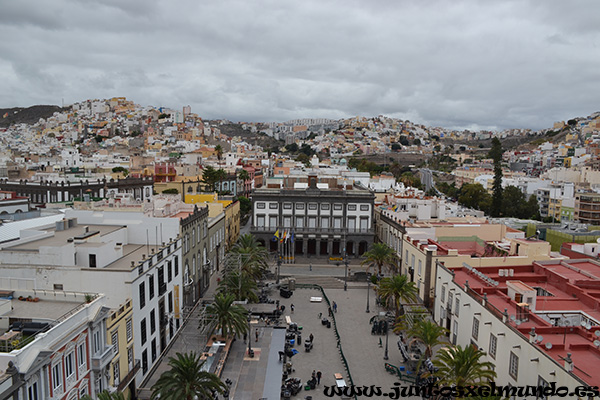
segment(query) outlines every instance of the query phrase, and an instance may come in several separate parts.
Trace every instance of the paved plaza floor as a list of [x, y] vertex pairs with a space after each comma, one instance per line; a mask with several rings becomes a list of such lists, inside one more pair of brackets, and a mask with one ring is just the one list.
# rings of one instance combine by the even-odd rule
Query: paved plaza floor
[[[348, 282], [348, 290], [343, 289], [344, 266], [314, 265], [311, 271], [309, 265], [288, 265], [281, 268], [282, 283], [286, 281], [285, 276], [296, 276], [300, 282], [302, 276], [338, 277], [342, 285], [337, 288], [324, 288], [327, 297], [339, 305], [335, 317], [340, 338], [341, 347], [345, 356], [355, 385], [380, 387], [383, 392], [389, 392], [395, 383], [401, 383], [396, 376], [386, 372], [385, 362], [398, 366], [404, 366], [397, 344], [398, 338], [392, 331], [388, 338], [388, 361], [384, 360], [386, 337], [371, 334], [370, 318], [382, 310], [375, 305], [374, 291], [371, 285], [369, 296], [370, 313], [366, 313], [367, 299], [367, 283]], [[328, 318], [328, 308], [324, 298], [322, 302], [311, 302], [311, 297], [323, 297], [319, 289], [297, 288], [291, 298], [283, 299], [275, 289], [270, 296], [285, 306], [284, 317], [288, 316], [302, 328], [302, 340], [314, 334], [314, 348], [309, 352], [305, 351], [303, 343], [296, 344], [297, 354], [291, 358], [294, 370], [290, 376], [300, 378], [303, 383], [303, 391], [291, 398], [302, 399], [310, 395], [314, 400], [332, 398], [325, 394], [324, 389], [335, 384], [334, 373], [341, 373], [349, 386], [350, 381], [341, 359], [333, 326], [329, 328], [322, 324], [320, 316]], [[269, 389], [268, 385], [277, 385], [278, 379], [273, 379], [273, 374], [282, 374], [283, 364], [276, 355], [282, 348], [281, 334], [274, 327], [255, 322], [252, 326], [252, 332], [248, 339], [255, 354], [254, 358], [248, 357], [248, 343], [240, 338], [233, 343], [221, 377], [224, 382], [227, 378], [232, 381], [230, 399], [243, 400], [278, 400], [279, 387]], [[199, 351], [203, 346], [195, 323], [185, 327], [177, 344], [172, 347], [178, 351]], [[311, 376], [313, 370], [322, 372], [321, 384], [314, 390], [304, 390], [305, 383]], [[255, 334], [256, 329], [259, 333], [257, 341]], [[353, 266], [353, 270], [359, 270], [359, 266]], [[290, 311], [294, 303], [294, 313]], [[161, 365], [157, 371], [164, 370]], [[359, 399], [368, 397], [359, 395]], [[417, 399], [421, 397], [405, 397]]]

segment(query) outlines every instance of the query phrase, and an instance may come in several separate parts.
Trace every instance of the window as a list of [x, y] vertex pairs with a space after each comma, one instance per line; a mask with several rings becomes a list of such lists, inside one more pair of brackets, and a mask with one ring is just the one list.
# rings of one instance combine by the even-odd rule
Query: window
[[131, 347], [129, 347], [127, 353], [128, 362], [128, 366], [130, 371], [133, 369], [134, 365], [134, 357], [133, 346]]
[[368, 218], [360, 218], [360, 227], [361, 231], [366, 231], [368, 228], [368, 222], [369, 222]]
[[159, 296], [165, 293], [163, 292], [166, 291], [166, 286], [164, 278], [164, 266], [162, 266], [158, 268], [158, 294]]
[[147, 334], [146, 319], [144, 318], [141, 322], [140, 327], [141, 341], [142, 345], [146, 343], [147, 339]]
[[64, 290], [63, 288], [63, 284], [53, 284], [54, 291], [55, 290], [60, 290], [60, 291]]
[[417, 272], [420, 277], [422, 273], [422, 260], [418, 260], [418, 268]]
[[316, 210], [318, 209], [318, 205], [315, 203], [309, 203], [308, 208], [310, 210]]
[[174, 276], [177, 277], [179, 273], [179, 258], [180, 257], [176, 256], [174, 258]]
[[511, 351], [510, 353], [509, 368], [509, 375], [516, 380], [517, 380], [518, 372], [518, 366], [519, 360], [518, 356]]
[[63, 363], [59, 362], [52, 368], [52, 386], [53, 390], [56, 390], [62, 386], [62, 364]]
[[97, 267], [96, 260], [96, 255], [94, 254], [89, 254], [89, 267], [91, 268], [95, 268]]
[[330, 204], [326, 203], [322, 203], [324, 204], [321, 204], [321, 210], [330, 210]]
[[308, 219], [309, 224], [308, 227], [311, 228], [316, 228], [316, 217], [309, 217], [309, 221]]
[[152, 339], [151, 346], [151, 355], [153, 363], [155, 361], [157, 357], [156, 340], [157, 339]]
[[200, 243], [201, 235], [200, 227], [198, 224], [197, 229], [197, 244], [199, 244]]
[[292, 209], [292, 203], [284, 203], [283, 205], [283, 209], [290, 210]]
[[474, 317], [473, 320], [472, 333], [472, 337], [476, 340], [478, 339], [479, 327], [479, 321], [478, 319]]
[[86, 365], [87, 360], [86, 353], [86, 343], [82, 343], [78, 345], [78, 351], [77, 355], [78, 361], [78, 365], [80, 368]]
[[113, 365], [113, 378], [114, 382], [113, 386], [117, 386], [120, 382], [120, 374], [119, 361], [117, 360]]
[[101, 347], [101, 332], [98, 330], [94, 332], [93, 337], [93, 344], [94, 354], [96, 354], [100, 351]]
[[33, 382], [28, 388], [28, 399], [26, 400], [37, 400], [39, 399], [38, 394], [38, 385], [37, 381], [35, 382]]
[[296, 210], [304, 210], [304, 203], [296, 203], [295, 208], [296, 206]]
[[360, 211], [369, 211], [370, 208], [369, 205], [365, 204], [361, 205], [360, 206]]
[[266, 208], [265, 203], [260, 202], [256, 204], [256, 208], [259, 209], [264, 209]]
[[342, 225], [341, 227], [342, 223], [340, 222], [343, 220], [339, 217], [335, 217], [333, 220], [334, 224], [334, 228], [339, 229], [341, 229]]
[[126, 332], [127, 342], [131, 341], [133, 337], [132, 328], [132, 320], [130, 319], [129, 318], [126, 322]]
[[173, 292], [170, 292], [168, 295], [168, 303], [169, 313], [172, 313], [173, 311]]
[[446, 287], [442, 285], [441, 290], [441, 302], [443, 303], [445, 301], [445, 297]]
[[152, 335], [155, 332], [156, 328], [155, 329], [156, 321], [155, 315], [155, 311], [153, 308], [150, 313], [150, 331]]
[[75, 371], [74, 366], [74, 352], [71, 352], [66, 356], [64, 361], [65, 363], [65, 376], [68, 378], [73, 375]]
[[321, 227], [324, 228], [329, 228], [329, 217], [322, 217], [321, 220]]
[[458, 325], [458, 321], [456, 320], [453, 321], [452, 344], [456, 345], [457, 343]]
[[167, 262], [167, 270], [168, 282], [171, 282], [172, 280], [172, 264], [169, 260], [169, 262]]
[[147, 351], [145, 348], [142, 353], [142, 365], [143, 373], [146, 374], [148, 370], [148, 362]]
[[357, 207], [357, 205], [355, 204], [349, 204], [348, 207], [348, 211], [356, 211]]
[[448, 299], [447, 308], [449, 313], [452, 314], [453, 302], [453, 295], [450, 291], [450, 293], [448, 293]]
[[153, 299], [155, 293], [154, 288], [154, 279], [153, 275], [150, 275], [149, 278], [149, 298], [150, 300]]
[[[538, 388], [545, 388], [549, 386], [549, 383], [544, 379], [540, 376], [538, 376], [538, 382], [537, 384]], [[539, 396], [535, 399], [545, 400], [549, 397], [542, 395]]]
[[455, 300], [455, 315], [458, 316], [459, 316], [460, 302], [460, 298], [457, 296]]
[[336, 210], [341, 210], [343, 209], [343, 205], [341, 203], [337, 203], [333, 205], [333, 209]]
[[406, 250], [405, 253], [405, 264], [408, 264], [408, 257], [409, 259], [408, 254], [408, 250]]
[[192, 245], [194, 244], [196, 240], [195, 235], [196, 233], [194, 229], [192, 229]]
[[117, 354], [119, 350], [118, 347], [118, 329], [111, 333], [111, 342], [113, 353], [113, 354]]
[[415, 256], [413, 253], [411, 256], [411, 266], [413, 269], [414, 272], [415, 260]]
[[296, 217], [296, 227], [299, 228], [303, 228], [304, 226], [304, 217]]
[[269, 227], [273, 228], [277, 227], [278, 223], [277, 222], [277, 216], [270, 216], [269, 219]]
[[145, 297], [145, 284], [143, 281], [139, 286], [139, 293], [140, 309], [144, 307], [145, 305], [146, 298]]
[[286, 228], [291, 228], [291, 223], [292, 217], [290, 216], [284, 216], [283, 219], [283, 227]]
[[350, 231], [354, 231], [356, 228], [356, 218], [354, 217], [352, 217], [348, 219], [348, 228]]
[[490, 357], [492, 357], [494, 360], [496, 357], [497, 342], [497, 338], [494, 334], [490, 333], [489, 353]]

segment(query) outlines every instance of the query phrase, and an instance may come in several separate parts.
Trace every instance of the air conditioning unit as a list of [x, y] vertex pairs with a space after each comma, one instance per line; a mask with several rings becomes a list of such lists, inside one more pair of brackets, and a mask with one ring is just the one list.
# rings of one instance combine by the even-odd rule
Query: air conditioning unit
[[508, 272], [509, 272], [509, 276], [512, 277], [514, 274], [514, 269], [509, 269]]
[[503, 269], [501, 269], [498, 271], [498, 275], [501, 277], [505, 276], [505, 273]]

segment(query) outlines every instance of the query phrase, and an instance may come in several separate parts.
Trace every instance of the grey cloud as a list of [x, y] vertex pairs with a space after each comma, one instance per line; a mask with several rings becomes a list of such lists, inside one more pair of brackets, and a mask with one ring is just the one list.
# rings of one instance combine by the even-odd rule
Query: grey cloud
[[385, 114], [425, 124], [450, 127], [545, 128], [557, 120], [597, 112], [600, 82], [597, 78], [599, 28], [593, 11], [598, 8], [594, 1], [573, 3], [505, 1], [501, 2], [457, 1], [409, 2], [316, 1], [291, 2], [269, 1], [119, 1], [30, 0], [8, 3], [7, 12], [0, 13], [0, 36], [11, 40], [0, 41], [0, 107], [53, 102], [63, 96], [69, 103], [91, 98], [125, 96], [143, 105], [161, 105], [176, 108], [189, 104], [201, 117], [271, 121], [305, 117], [341, 117]]

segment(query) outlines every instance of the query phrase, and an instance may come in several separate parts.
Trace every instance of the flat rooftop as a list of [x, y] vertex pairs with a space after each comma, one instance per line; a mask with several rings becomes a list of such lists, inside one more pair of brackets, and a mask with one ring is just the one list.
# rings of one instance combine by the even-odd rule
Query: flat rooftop
[[[569, 352], [576, 368], [572, 372], [586, 382], [593, 384], [600, 382], [600, 350], [593, 343], [597, 338], [594, 333], [600, 330], [600, 263], [590, 260], [549, 260], [526, 265], [510, 267], [476, 267], [478, 271], [497, 282], [496, 286], [478, 276], [475, 272], [463, 267], [449, 268], [455, 274], [454, 281], [464, 288], [466, 281], [479, 301], [485, 293], [489, 307], [499, 318], [505, 309], [510, 316], [517, 316], [520, 311], [516, 301], [508, 296], [507, 280], [511, 282], [515, 287], [524, 289], [529, 287], [538, 291], [535, 301], [535, 307], [527, 315], [527, 319], [517, 324], [511, 317], [507, 323], [527, 338], [531, 328], [535, 328], [536, 333], [544, 337], [543, 343], [535, 345], [560, 364]], [[592, 325], [589, 329], [581, 325], [573, 326], [556, 325], [568, 316], [580, 316], [583, 322], [591, 318]], [[552, 344], [550, 351], [545, 347], [548, 343]]]
[[[66, 244], [68, 239], [78, 237], [86, 234], [85, 231], [86, 226], [88, 230], [87, 234], [98, 232], [97, 235], [103, 236], [107, 234], [124, 228], [122, 226], [108, 225], [78, 225], [67, 229], [58, 231], [54, 227], [47, 229], [40, 230], [40, 232], [54, 232], [53, 236], [13, 246], [8, 246], [4, 248], [7, 250], [16, 250], [37, 251], [40, 247], [53, 246], [61, 246]], [[91, 245], [94, 243], [86, 242], [85, 245]], [[95, 236], [96, 235], [89, 235], [88, 238]]]

